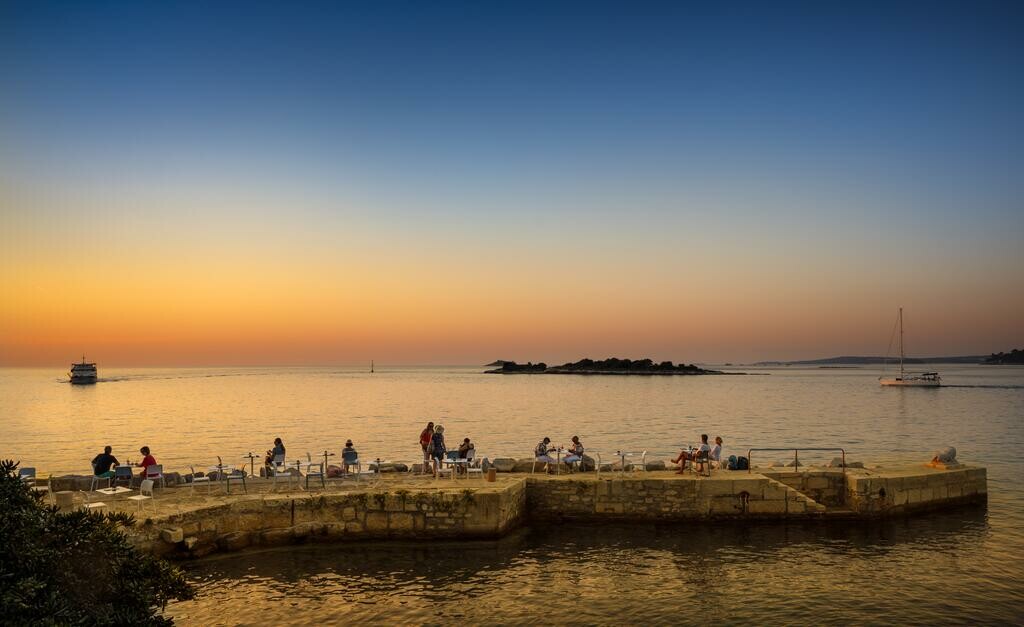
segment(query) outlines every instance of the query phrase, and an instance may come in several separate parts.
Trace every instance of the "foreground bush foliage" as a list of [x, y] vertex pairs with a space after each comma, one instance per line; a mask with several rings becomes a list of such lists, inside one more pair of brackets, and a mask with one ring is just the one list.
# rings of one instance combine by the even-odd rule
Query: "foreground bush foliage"
[[193, 590], [180, 571], [168, 563], [140, 552], [130, 545], [121, 528], [135, 523], [131, 515], [123, 513], [61, 512], [56, 508], [44, 504], [42, 496], [34, 492], [17, 477], [17, 464], [11, 460], [0, 461], [0, 624], [137, 624], [166, 625], [172, 623], [158, 614], [170, 599], [185, 600], [193, 597]]

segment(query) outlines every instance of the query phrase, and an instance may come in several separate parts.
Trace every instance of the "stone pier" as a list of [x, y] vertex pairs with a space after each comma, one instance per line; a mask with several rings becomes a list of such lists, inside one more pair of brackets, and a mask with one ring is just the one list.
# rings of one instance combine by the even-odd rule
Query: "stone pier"
[[249, 480], [248, 493], [225, 495], [216, 484], [208, 495], [203, 488], [176, 487], [159, 490], [152, 506], [141, 511], [121, 497], [104, 499], [110, 509], [136, 512], [138, 523], [128, 530], [135, 545], [155, 554], [173, 558], [196, 558], [218, 551], [309, 542], [381, 541], [432, 538], [463, 539], [497, 538], [524, 524], [563, 520], [675, 521], [728, 519], [789, 520], [859, 519], [920, 513], [947, 507], [984, 503], [987, 497], [986, 470], [982, 467], [963, 465], [940, 469], [921, 466], [882, 469], [786, 468], [739, 471], [714, 470], [710, 478], [668, 471], [592, 472], [557, 475], [500, 473], [494, 483], [479, 478], [455, 480], [383, 474], [372, 484], [333, 480], [308, 492], [292, 485], [277, 493], [269, 481]]

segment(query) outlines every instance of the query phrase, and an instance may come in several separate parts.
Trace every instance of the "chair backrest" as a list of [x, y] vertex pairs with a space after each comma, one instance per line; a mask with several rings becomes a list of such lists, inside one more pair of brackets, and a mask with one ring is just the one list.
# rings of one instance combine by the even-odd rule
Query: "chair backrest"
[[149, 479], [142, 481], [140, 487], [140, 494], [143, 495], [153, 496], [153, 491], [154, 481]]
[[146, 477], [153, 478], [158, 478], [162, 476], [162, 464], [154, 464], [146, 467]]
[[26, 467], [19, 469], [19, 478], [23, 480], [35, 480], [36, 476], [36, 468], [32, 467]]
[[475, 448], [471, 448], [469, 450], [468, 448], [466, 459], [469, 461], [475, 460], [476, 454]]
[[342, 454], [343, 462], [350, 464], [358, 462], [358, 453], [355, 451], [351, 451], [347, 452], [343, 451]]

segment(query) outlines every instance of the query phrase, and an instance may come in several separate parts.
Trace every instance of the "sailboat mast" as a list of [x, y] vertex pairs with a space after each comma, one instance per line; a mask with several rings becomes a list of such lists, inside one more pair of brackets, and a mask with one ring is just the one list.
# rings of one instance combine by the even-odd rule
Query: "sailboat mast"
[[900, 378], [903, 379], [904, 377], [904, 353], [903, 332], [903, 328], [902, 307], [899, 307], [899, 314], [900, 340]]

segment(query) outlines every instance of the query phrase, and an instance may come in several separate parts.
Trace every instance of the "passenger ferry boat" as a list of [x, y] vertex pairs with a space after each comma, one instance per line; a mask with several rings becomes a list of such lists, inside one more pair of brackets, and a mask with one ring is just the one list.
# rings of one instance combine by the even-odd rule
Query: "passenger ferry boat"
[[86, 362], [83, 354], [82, 362], [71, 364], [70, 381], [73, 384], [92, 384], [97, 382], [97, 371], [96, 364]]

